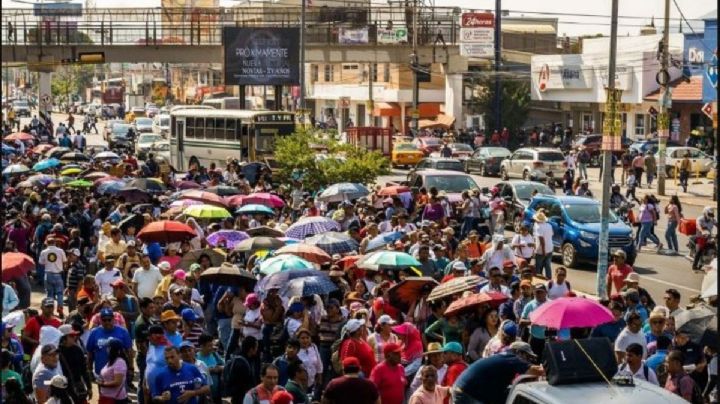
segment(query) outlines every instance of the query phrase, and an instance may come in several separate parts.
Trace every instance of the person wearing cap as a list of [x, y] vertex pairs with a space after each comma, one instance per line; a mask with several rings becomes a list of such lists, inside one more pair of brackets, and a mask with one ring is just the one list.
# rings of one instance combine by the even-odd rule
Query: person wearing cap
[[639, 314], [644, 325], [647, 322], [649, 315], [647, 308], [643, 305], [640, 299], [639, 292], [635, 289], [629, 289], [624, 292], [621, 295], [624, 301], [626, 308], [626, 315], [630, 313], [634, 312]]
[[683, 357], [683, 365], [688, 373], [699, 385], [703, 385], [707, 380], [707, 376], [705, 370], [708, 364], [702, 346], [691, 339], [687, 329], [683, 327], [675, 332], [672, 342], [670, 350], [681, 352]]
[[187, 308], [182, 310], [181, 314], [182, 322], [182, 337], [184, 341], [189, 341], [197, 348], [199, 348], [199, 343], [198, 343], [200, 335], [204, 332], [202, 327], [199, 323], [200, 319], [192, 308]]
[[65, 265], [68, 260], [64, 251], [55, 245], [55, 239], [49, 237], [46, 241], [48, 247], [41, 251], [37, 262], [44, 267], [45, 277], [45, 286], [47, 297], [53, 298], [58, 302], [57, 311], [60, 317], [64, 319], [63, 310], [64, 286], [63, 276]]
[[26, 322], [22, 334], [21, 340], [23, 344], [27, 349], [27, 354], [32, 355], [40, 343], [40, 331], [42, 326], [51, 326], [57, 328], [62, 324], [61, 320], [54, 316], [53, 315], [56, 302], [54, 299], [47, 297], [41, 301], [41, 310], [40, 314], [29, 318]]
[[126, 251], [119, 256], [117, 260], [116, 265], [121, 271], [126, 279], [132, 279], [133, 275], [130, 269], [134, 265], [141, 266], [141, 256], [138, 252], [136, 245], [136, 241], [131, 240], [126, 242]]
[[18, 372], [22, 370], [24, 354], [23, 347], [18, 338], [13, 332], [13, 326], [5, 321], [0, 324], [0, 340], [2, 349], [8, 351], [11, 355], [12, 367]]
[[63, 375], [56, 375], [43, 383], [48, 387], [48, 398], [45, 404], [57, 404], [70, 403], [75, 402], [72, 393], [71, 395], [72, 389], [68, 387], [71, 385], [68, 379]]
[[632, 272], [625, 278], [623, 282], [624, 284], [623, 288], [620, 292], [624, 292], [628, 289], [634, 289], [638, 290], [642, 304], [649, 310], [653, 310], [656, 306], [656, 304], [654, 300], [648, 291], [644, 288], [639, 286], [640, 276], [636, 272]]
[[423, 355], [423, 361], [424, 363], [415, 374], [414, 378], [409, 387], [409, 391], [412, 392], [416, 391], [422, 384], [422, 371], [425, 366], [432, 366], [436, 369], [438, 382], [442, 381], [447, 371], [448, 367], [444, 360], [442, 348], [442, 344], [438, 342], [431, 342], [427, 344], [427, 349]]
[[32, 385], [35, 397], [38, 403], [45, 403], [48, 398], [50, 397], [49, 392], [50, 381], [56, 376], [63, 376], [63, 371], [59, 361], [58, 351], [56, 346], [52, 344], [46, 344], [41, 349], [41, 353], [40, 362], [34, 371], [32, 377]]
[[118, 279], [122, 279], [122, 274], [120, 270], [115, 267], [115, 262], [113, 258], [107, 257], [104, 261], [104, 267], [95, 274], [95, 279], [100, 295], [107, 295], [112, 294], [112, 283]]
[[183, 310], [187, 308], [192, 308], [184, 301], [185, 287], [178, 285], [174, 284], [169, 287], [168, 293], [170, 300], [162, 306], [162, 311], [170, 310], [175, 312], [179, 316]]
[[203, 397], [211, 392], [206, 379], [197, 366], [182, 361], [179, 349], [173, 346], [165, 347], [164, 354], [165, 362], [167, 366], [159, 370], [153, 381], [153, 385], [150, 386], [153, 401], [168, 402], [172, 403], [181, 402], [189, 404], [199, 404], [198, 397]]
[[179, 348], [180, 356], [183, 362], [189, 364], [196, 366], [200, 370], [212, 391], [212, 385], [213, 379], [210, 373], [209, 366], [208, 368], [207, 364], [200, 360], [196, 357], [197, 343], [186, 339], [180, 344]]
[[355, 357], [360, 361], [361, 369], [365, 375], [369, 376], [372, 370], [377, 364], [373, 351], [369, 344], [362, 338], [362, 329], [365, 325], [365, 320], [351, 319], [346, 322], [341, 332], [341, 343], [339, 348], [338, 355], [340, 361], [348, 357]]
[[541, 366], [532, 364], [537, 358], [529, 344], [519, 341], [512, 343], [508, 351], [479, 360], [469, 366], [458, 379], [452, 389], [452, 404], [485, 403], [505, 403], [509, 391], [508, 387], [518, 375], [544, 376], [544, 372]]
[[73, 249], [68, 252], [67, 258], [68, 260], [68, 266], [66, 284], [66, 288], [64, 292], [67, 297], [68, 310], [71, 312], [75, 310], [77, 302], [77, 293], [83, 279], [87, 273], [87, 268], [81, 259], [81, 253], [79, 249]]
[[643, 348], [643, 358], [647, 358], [647, 344], [645, 334], [642, 330], [642, 321], [640, 315], [636, 312], [631, 312], [625, 315], [626, 326], [620, 333], [614, 343], [614, 348], [617, 360], [618, 363], [622, 363], [625, 358], [626, 349], [630, 344], [635, 343], [640, 344]]
[[140, 261], [140, 267], [133, 273], [131, 278], [132, 280], [131, 287], [136, 296], [140, 299], [153, 297], [158, 286], [163, 279], [163, 276], [158, 268], [151, 261], [148, 255], [142, 255]]
[[548, 222], [547, 216], [543, 210], [538, 210], [533, 217], [535, 223], [533, 229], [533, 234], [535, 238], [535, 263], [536, 271], [543, 271], [546, 279], [550, 279], [552, 275], [552, 270], [551, 263], [553, 252], [553, 228]]
[[526, 304], [521, 315], [520, 325], [523, 327], [530, 327], [530, 338], [529, 342], [533, 349], [533, 351], [536, 355], [541, 356], [544, 349], [545, 341], [545, 327], [530, 323], [529, 317], [532, 312], [547, 302], [547, 290], [545, 285], [539, 284], [533, 287], [534, 297], [531, 301]]
[[666, 329], [668, 315], [669, 312], [667, 308], [663, 306], [656, 306], [650, 313], [647, 321], [642, 330], [645, 332], [648, 345], [656, 341], [661, 336], [665, 336], [669, 338], [673, 337], [672, 333], [668, 332]]
[[84, 350], [78, 344], [78, 339], [81, 334], [80, 330], [76, 329], [70, 324], [64, 324], [57, 329], [62, 333], [58, 346], [58, 351], [61, 363], [63, 363], [65, 374], [73, 387], [70, 391], [71, 396], [75, 402], [84, 402], [88, 397], [92, 389], [92, 384], [89, 372], [88, 372]]
[[455, 341], [445, 343], [442, 349], [444, 360], [448, 367], [445, 375], [441, 381], [442, 386], [452, 386], [461, 374], [464, 372], [468, 365], [463, 359], [464, 351], [462, 343]]
[[169, 342], [172, 346], [179, 347], [182, 341], [182, 336], [178, 330], [179, 323], [182, 319], [176, 312], [170, 309], [162, 311], [160, 318], [160, 322], [165, 332], [165, 337]]
[[617, 292], [621, 292], [625, 280], [629, 274], [634, 272], [633, 267], [626, 263], [626, 253], [622, 249], [618, 249], [613, 252], [614, 263], [608, 268], [606, 292], [608, 296], [612, 296], [614, 287]]
[[361, 367], [360, 361], [355, 357], [351, 356], [343, 359], [341, 364], [343, 375], [331, 380], [326, 387], [323, 393], [322, 400], [322, 404], [380, 404], [380, 394], [375, 384], [366, 378], [360, 377]]
[[448, 264], [450, 272], [442, 278], [441, 283], [444, 283], [456, 278], [459, 278], [465, 276], [468, 270], [468, 268], [465, 263], [461, 260], [457, 260]]
[[259, 296], [254, 293], [249, 293], [245, 298], [244, 305], [245, 309], [242, 321], [242, 333], [243, 337], [252, 336], [259, 340], [263, 339], [261, 331], [263, 323], [261, 312], [261, 302]]
[[[107, 308], [103, 308], [100, 312], [101, 325], [91, 330], [86, 344], [87, 352], [87, 363], [88, 369], [98, 375], [102, 369], [108, 362], [108, 352], [103, 343], [110, 338], [114, 338], [120, 341], [125, 351], [128, 358], [132, 358], [132, 343], [129, 332], [123, 327], [114, 324], [115, 314], [112, 309]], [[132, 362], [126, 365], [131, 368]]]
[[383, 352], [384, 360], [373, 369], [370, 375], [369, 380], [375, 384], [379, 391], [382, 403], [387, 404], [402, 404], [404, 401], [405, 389], [407, 382], [404, 369], [401, 363], [401, 353], [403, 349], [401, 345], [396, 343], [386, 343], [383, 348]]
[[384, 357], [383, 348], [387, 343], [398, 343], [398, 337], [392, 333], [392, 326], [397, 323], [387, 314], [383, 314], [376, 320], [375, 332], [370, 335], [367, 340], [370, 346], [372, 347], [375, 354], [375, 358], [378, 363], [382, 361]]

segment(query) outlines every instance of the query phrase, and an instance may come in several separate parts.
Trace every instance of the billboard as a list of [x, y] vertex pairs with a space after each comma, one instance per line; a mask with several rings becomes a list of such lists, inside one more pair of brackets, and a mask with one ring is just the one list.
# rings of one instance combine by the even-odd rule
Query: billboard
[[367, 27], [361, 28], [344, 28], [340, 27], [338, 33], [339, 33], [338, 42], [340, 44], [369, 44], [369, 32]]
[[394, 27], [389, 29], [381, 28], [377, 28], [377, 43], [382, 44], [391, 44], [408, 43], [408, 32], [407, 28], [403, 27]]
[[82, 16], [82, 4], [74, 3], [43, 3], [39, 4], [33, 4], [33, 12], [34, 16], [50, 17], [67, 16], [79, 17]]
[[495, 22], [494, 14], [490, 13], [463, 13], [461, 16], [460, 41], [460, 51], [461, 55], [469, 57], [494, 57]]
[[299, 85], [299, 28], [284, 28], [262, 27], [251, 28], [231, 27], [223, 27], [224, 65], [225, 85]]
[[538, 72], [533, 78], [537, 80], [538, 89], [542, 92], [551, 89], [587, 89], [592, 88], [594, 70], [592, 66], [569, 65], [551, 66], [544, 64]]

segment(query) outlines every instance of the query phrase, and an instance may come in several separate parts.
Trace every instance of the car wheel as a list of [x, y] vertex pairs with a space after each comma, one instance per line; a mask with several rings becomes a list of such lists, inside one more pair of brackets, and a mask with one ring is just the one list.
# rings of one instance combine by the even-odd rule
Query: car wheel
[[501, 167], [500, 172], [500, 177], [505, 181], [509, 180], [509, 177], [507, 171], [505, 167]]
[[529, 179], [529, 171], [525, 170], [526, 171], [523, 171], [522, 179], [526, 181], [530, 180]]
[[520, 233], [520, 229], [523, 223], [523, 221], [521, 215], [515, 215], [513, 219], [513, 228], [515, 232], [516, 233]]
[[577, 262], [577, 256], [575, 248], [571, 243], [565, 243], [562, 248], [562, 260], [563, 266], [571, 268], [575, 266]]

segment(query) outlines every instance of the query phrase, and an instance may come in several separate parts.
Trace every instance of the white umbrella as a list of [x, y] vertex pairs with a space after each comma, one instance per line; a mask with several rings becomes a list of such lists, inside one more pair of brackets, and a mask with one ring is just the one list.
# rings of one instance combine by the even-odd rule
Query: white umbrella
[[30, 170], [31, 169], [26, 166], [21, 164], [12, 164], [8, 166], [2, 171], [2, 174], [19, 174], [29, 172]]
[[704, 277], [702, 282], [701, 291], [701, 298], [711, 298], [718, 295], [717, 272], [716, 268], [708, 272]]
[[120, 159], [120, 156], [115, 153], [111, 151], [105, 151], [99, 153], [94, 156], [94, 159]]

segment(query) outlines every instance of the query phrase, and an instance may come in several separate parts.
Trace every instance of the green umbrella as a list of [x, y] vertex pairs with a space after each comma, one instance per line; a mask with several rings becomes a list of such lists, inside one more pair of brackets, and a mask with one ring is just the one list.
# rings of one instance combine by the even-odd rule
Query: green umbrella
[[183, 212], [185, 215], [197, 218], [206, 219], [221, 219], [231, 217], [231, 214], [225, 209], [217, 206], [202, 204], [204, 205], [193, 205], [186, 208]]
[[356, 263], [359, 268], [375, 270], [382, 268], [386, 268], [390, 269], [397, 268], [419, 267], [423, 265], [411, 255], [403, 252], [393, 251], [378, 251], [367, 255]]
[[235, 213], [246, 214], [264, 214], [272, 216], [275, 214], [272, 208], [263, 205], [257, 204], [251, 204], [240, 207]]
[[75, 180], [68, 183], [64, 185], [68, 187], [85, 188], [93, 187], [93, 183], [85, 180], [79, 179], [81, 180]]
[[299, 257], [292, 255], [282, 255], [270, 258], [264, 261], [260, 265], [260, 273], [266, 275], [270, 275], [278, 272], [282, 272], [292, 270], [311, 269], [315, 269], [312, 263]]

